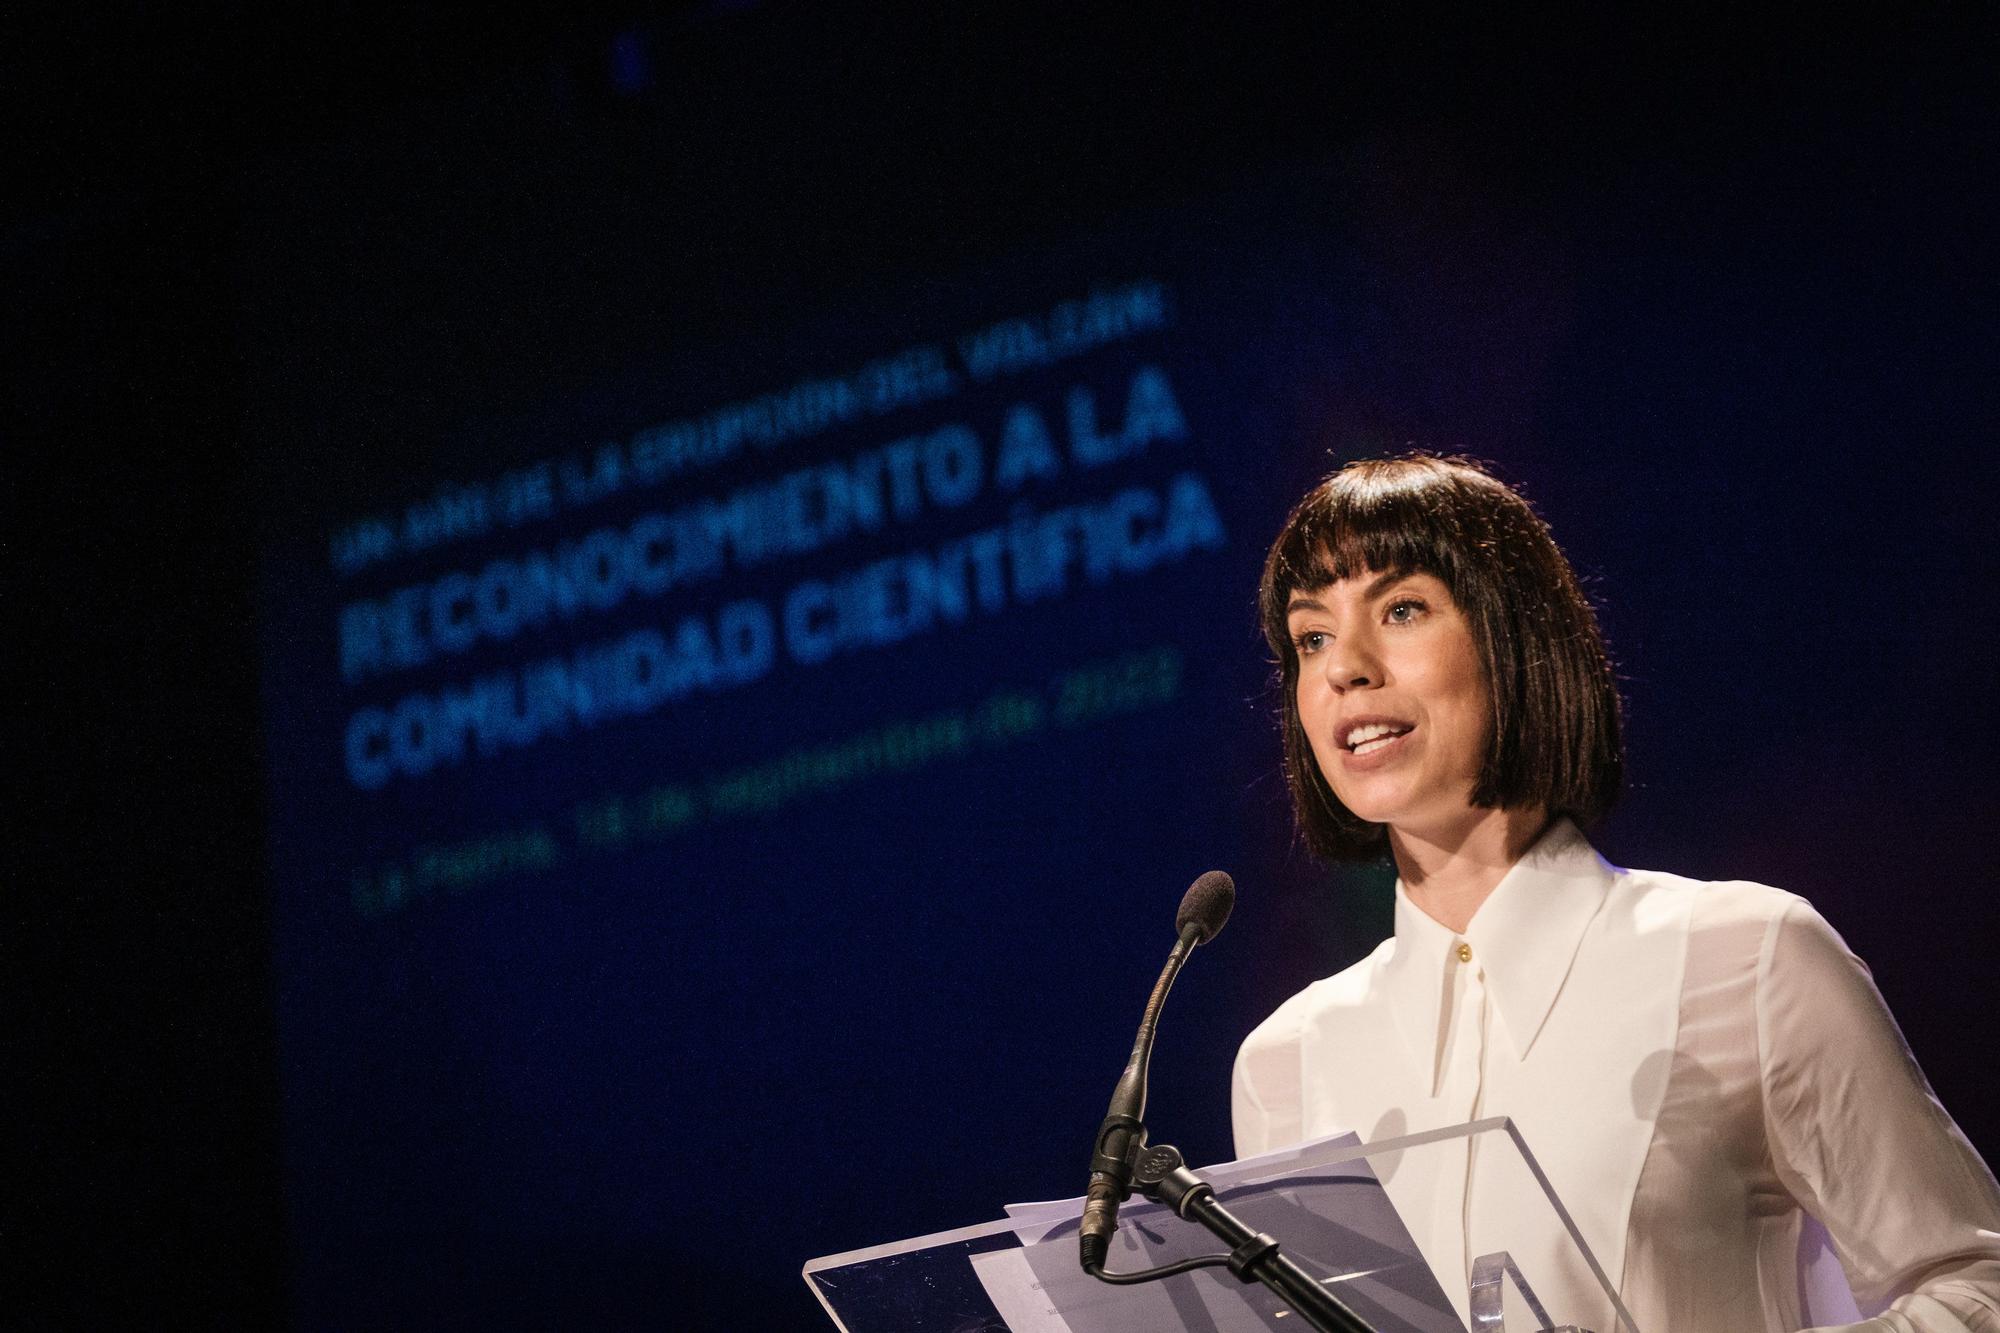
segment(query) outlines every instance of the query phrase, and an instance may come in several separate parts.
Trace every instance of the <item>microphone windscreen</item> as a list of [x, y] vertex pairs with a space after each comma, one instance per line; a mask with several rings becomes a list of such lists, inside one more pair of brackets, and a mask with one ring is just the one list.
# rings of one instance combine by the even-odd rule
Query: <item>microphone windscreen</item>
[[1228, 918], [1233, 907], [1235, 890], [1232, 878], [1226, 872], [1211, 870], [1197, 878], [1183, 897], [1176, 919], [1176, 932], [1183, 935], [1191, 925], [1199, 931], [1198, 943], [1206, 942], [1219, 933]]

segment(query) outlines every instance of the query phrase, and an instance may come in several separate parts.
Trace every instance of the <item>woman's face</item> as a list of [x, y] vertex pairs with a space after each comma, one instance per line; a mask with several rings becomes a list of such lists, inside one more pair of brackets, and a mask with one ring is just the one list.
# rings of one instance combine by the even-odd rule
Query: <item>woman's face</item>
[[1289, 604], [1288, 627], [1300, 664], [1296, 701], [1300, 719], [1318, 764], [1338, 799], [1358, 817], [1412, 834], [1445, 836], [1464, 821], [1487, 747], [1491, 722], [1482, 664], [1468, 623], [1441, 580], [1431, 575], [1366, 573], [1315, 589], [1295, 591]]

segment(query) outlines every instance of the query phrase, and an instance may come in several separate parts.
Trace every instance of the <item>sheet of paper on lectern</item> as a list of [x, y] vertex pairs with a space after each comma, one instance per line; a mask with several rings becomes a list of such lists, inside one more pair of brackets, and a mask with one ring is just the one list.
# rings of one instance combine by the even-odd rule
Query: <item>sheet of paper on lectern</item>
[[[1290, 1255], [1382, 1333], [1463, 1333], [1463, 1327], [1365, 1158], [1330, 1161], [1359, 1142], [1350, 1134], [1197, 1171], [1246, 1225], [1279, 1238]], [[1134, 1286], [1108, 1285], [1080, 1271], [1076, 1235], [1082, 1199], [1011, 1205], [1006, 1210], [1023, 1247], [976, 1256], [971, 1262], [996, 1309], [1015, 1333], [1155, 1333], [1166, 1327], [1209, 1333], [1284, 1333], [1299, 1321], [1267, 1287], [1241, 1284], [1221, 1266]], [[1204, 1229], [1136, 1196], [1123, 1207], [1109, 1267], [1126, 1273], [1222, 1250], [1222, 1243]]]

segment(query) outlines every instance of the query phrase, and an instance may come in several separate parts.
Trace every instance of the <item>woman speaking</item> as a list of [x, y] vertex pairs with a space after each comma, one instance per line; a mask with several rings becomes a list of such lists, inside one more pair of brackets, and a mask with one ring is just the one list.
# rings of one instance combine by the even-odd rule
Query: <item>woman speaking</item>
[[[1825, 1322], [1801, 1266], [1830, 1240], [1871, 1333], [2000, 1330], [2000, 1188], [1931, 1092], [1863, 966], [1804, 899], [1757, 883], [1708, 882], [1608, 865], [1584, 837], [1616, 799], [1624, 770], [1617, 690], [1600, 631], [1571, 569], [1528, 504], [1475, 464], [1415, 455], [1353, 464], [1312, 490], [1291, 514], [1266, 560], [1260, 593], [1261, 624], [1281, 667], [1286, 774], [1305, 846], [1323, 860], [1394, 859], [1396, 932], [1363, 961], [1296, 994], [1247, 1037], [1234, 1068], [1233, 1109], [1239, 1155], [1351, 1129], [1370, 1141], [1502, 1114], [1513, 1118], [1643, 1333], [1749, 1333]], [[1464, 1317], [1469, 1264], [1491, 1250], [1512, 1252], [1552, 1306], [1607, 1332], [1616, 1318], [1586, 1272], [1562, 1258], [1552, 1219], [1527, 1210], [1497, 1153], [1472, 1141], [1378, 1166], [1393, 1199]]]

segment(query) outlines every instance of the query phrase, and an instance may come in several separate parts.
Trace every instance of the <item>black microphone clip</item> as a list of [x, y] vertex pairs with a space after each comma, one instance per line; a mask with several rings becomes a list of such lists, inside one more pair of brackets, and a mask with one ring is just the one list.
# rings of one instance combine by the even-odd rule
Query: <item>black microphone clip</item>
[[1110, 1239], [1116, 1229], [1118, 1206], [1130, 1196], [1136, 1162], [1146, 1146], [1147, 1130], [1142, 1122], [1131, 1114], [1115, 1110], [1106, 1116], [1099, 1128], [1090, 1165], [1090, 1177], [1079, 1235], [1081, 1264], [1086, 1271], [1102, 1268], [1108, 1259]]

